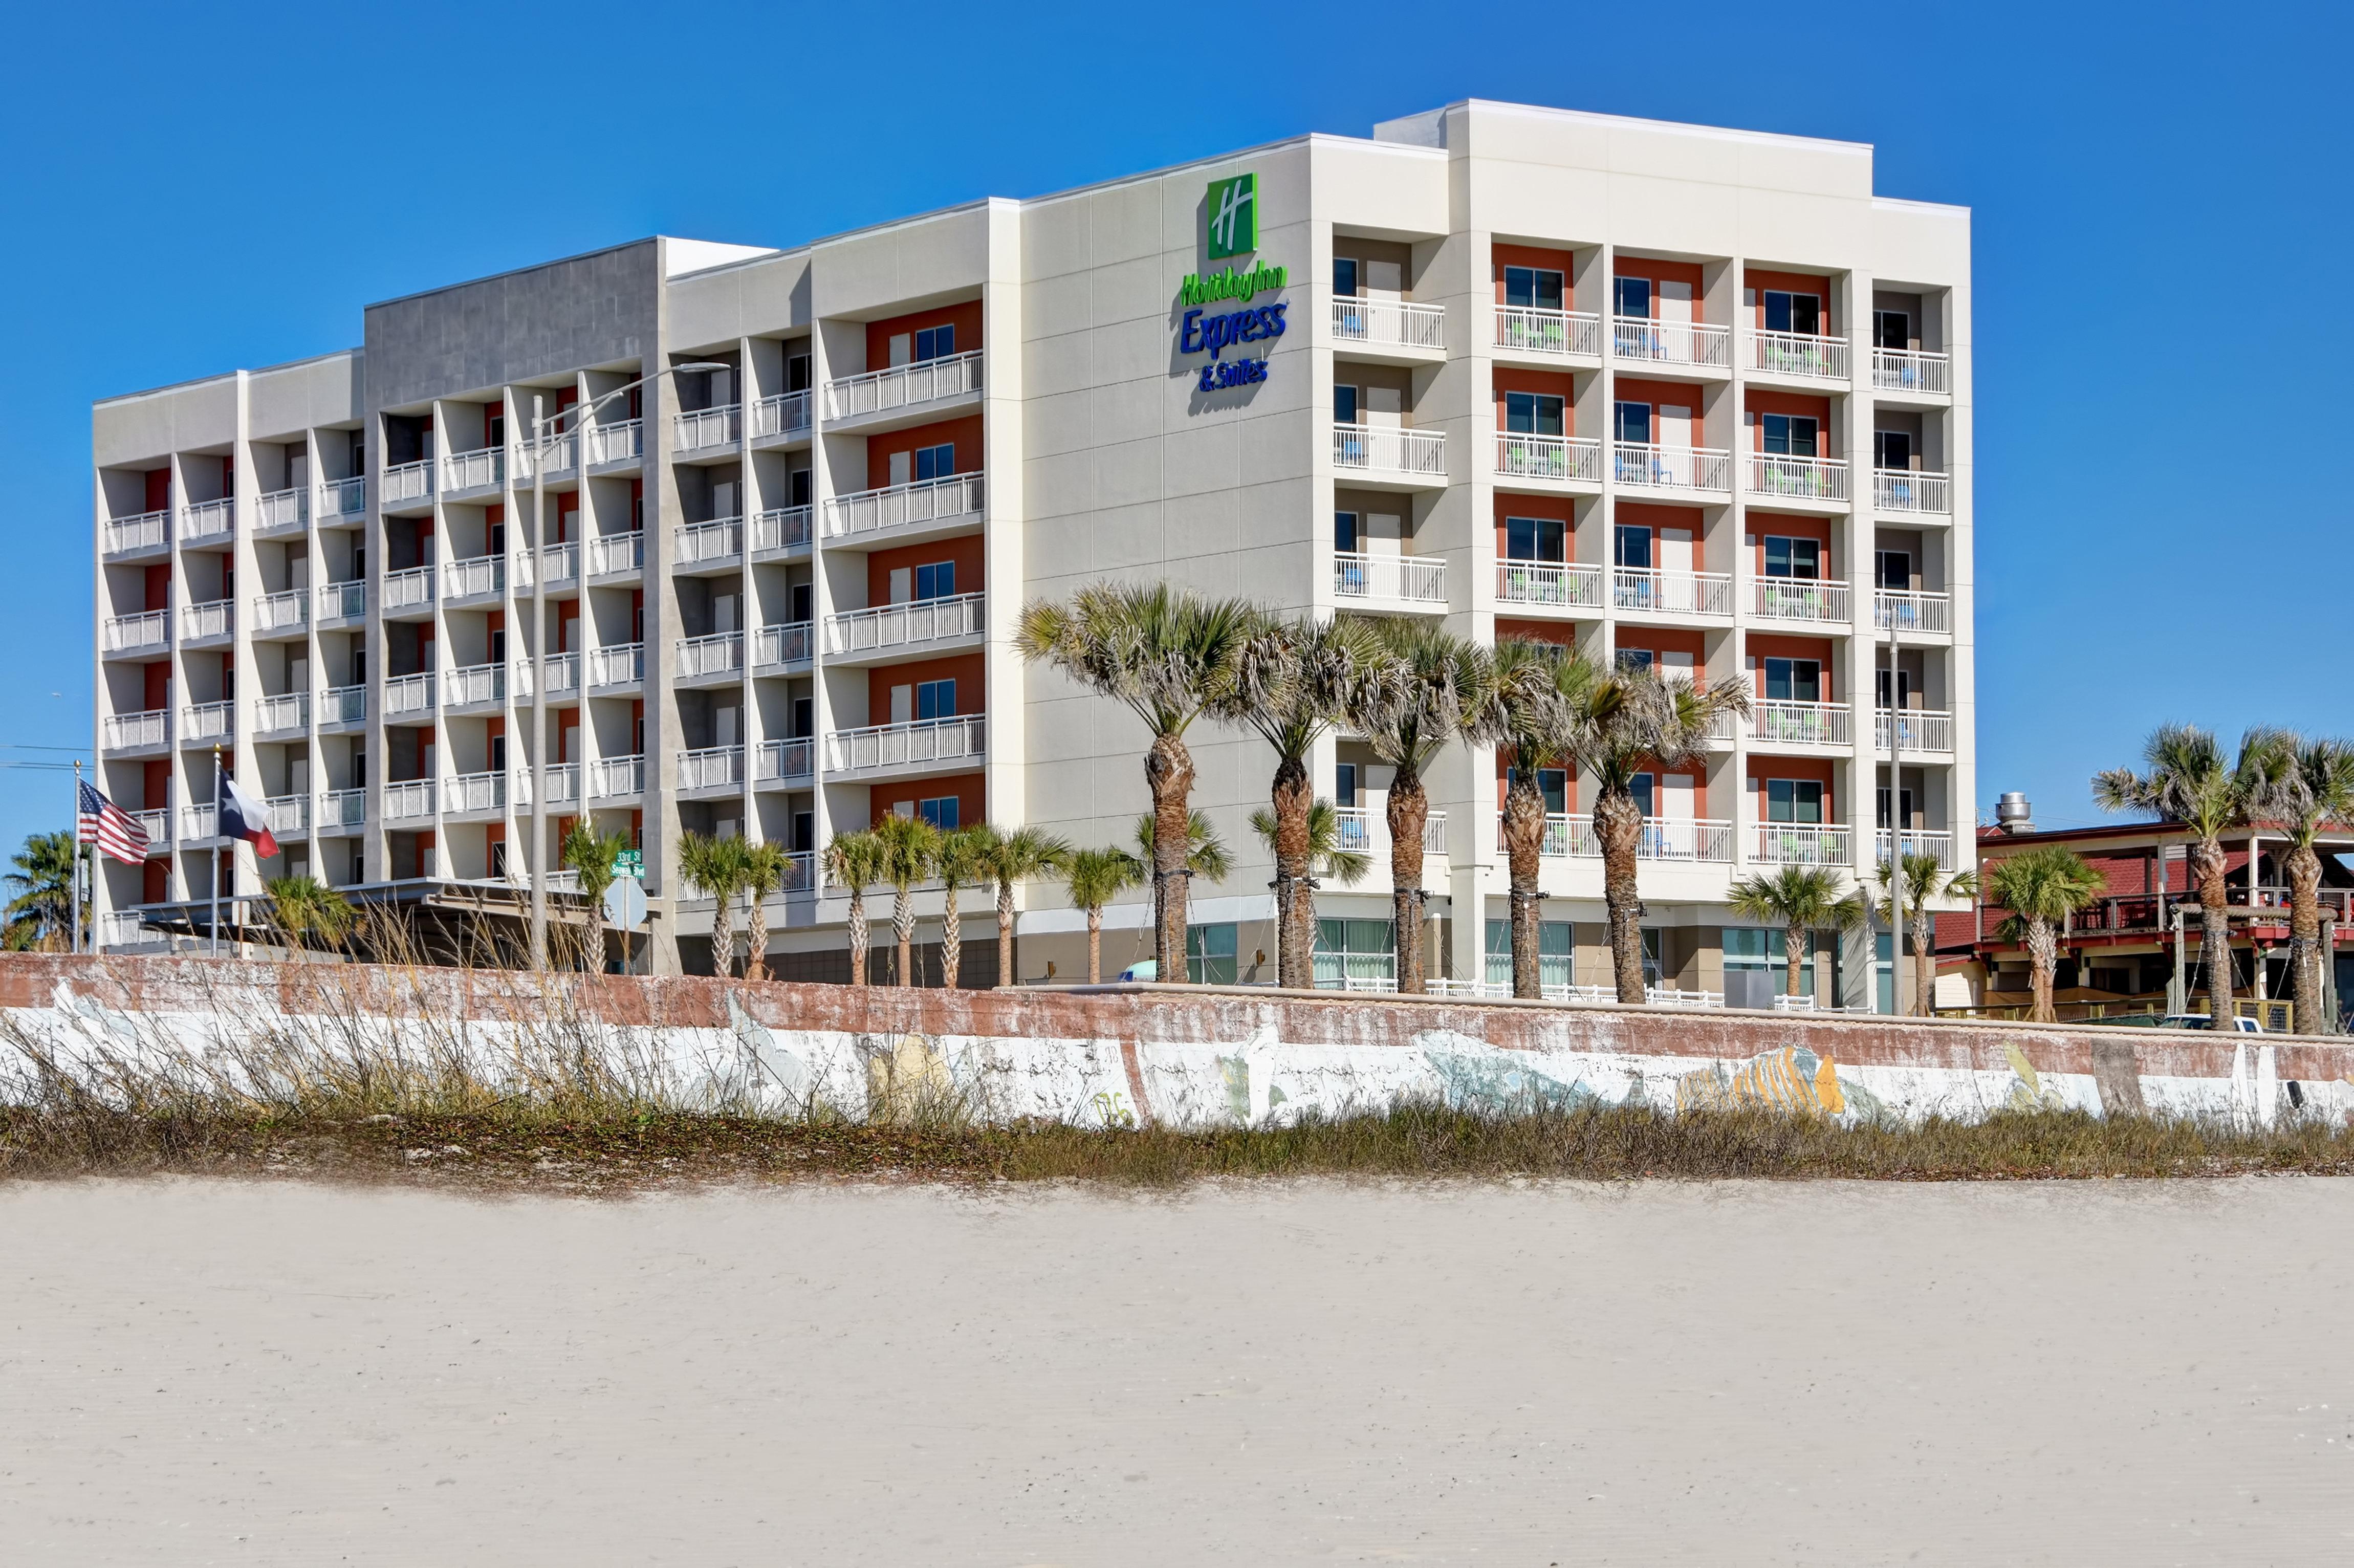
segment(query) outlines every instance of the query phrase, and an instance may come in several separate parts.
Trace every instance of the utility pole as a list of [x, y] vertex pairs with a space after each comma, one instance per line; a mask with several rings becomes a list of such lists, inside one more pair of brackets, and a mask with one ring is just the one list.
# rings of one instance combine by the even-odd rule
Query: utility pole
[[1906, 917], [1904, 861], [1903, 841], [1901, 768], [1901, 714], [1899, 709], [1898, 648], [1896, 633], [1897, 607], [1892, 602], [1887, 618], [1889, 657], [1887, 689], [1890, 736], [1889, 760], [1890, 770], [1889, 810], [1891, 835], [1890, 878], [1892, 925], [1892, 1012], [1901, 1016], [1911, 1011], [1906, 1002], [1904, 946], [1908, 921]]

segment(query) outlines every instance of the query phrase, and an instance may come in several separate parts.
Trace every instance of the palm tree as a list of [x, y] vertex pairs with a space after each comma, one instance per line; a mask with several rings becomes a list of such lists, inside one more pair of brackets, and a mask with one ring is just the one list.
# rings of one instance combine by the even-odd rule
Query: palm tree
[[1748, 714], [1749, 694], [1739, 682], [1702, 684], [1648, 669], [1622, 667], [1599, 675], [1586, 688], [1574, 753], [1584, 772], [1596, 781], [1591, 818], [1605, 862], [1605, 889], [1618, 1000], [1623, 1003], [1644, 1001], [1638, 863], [1644, 818], [1632, 787], [1638, 772], [1682, 768], [1703, 756], [1711, 730], [1720, 716]]
[[1772, 874], [1762, 873], [1734, 882], [1729, 889], [1729, 905], [1743, 918], [1780, 925], [1784, 931], [1786, 964], [1785, 995], [1799, 997], [1808, 935], [1818, 929], [1849, 930], [1862, 922], [1862, 906], [1841, 895], [1839, 874], [1824, 867], [1785, 865]]
[[270, 879], [264, 885], [270, 903], [270, 921], [292, 948], [303, 946], [305, 937], [315, 935], [330, 945], [339, 944], [349, 935], [356, 916], [345, 895], [306, 874]]
[[864, 988], [868, 982], [869, 926], [864, 901], [866, 888], [883, 880], [883, 852], [881, 842], [871, 829], [833, 833], [824, 855], [824, 869], [827, 878], [848, 892], [847, 921], [852, 969], [851, 984]]
[[979, 874], [995, 884], [998, 943], [998, 985], [1010, 987], [1014, 981], [1013, 963], [1014, 890], [1016, 884], [1060, 871], [1073, 852], [1066, 841], [1029, 826], [1007, 832], [985, 823], [970, 831], [982, 836]]
[[[1897, 867], [1888, 860], [1880, 861], [1875, 874], [1880, 892], [1874, 903], [1879, 915], [1893, 928], [1909, 928], [1914, 964], [1915, 1015], [1926, 1018], [1935, 1014], [1935, 963], [1932, 939], [1934, 914], [1929, 902], [1935, 897], [1974, 898], [1978, 891], [1978, 876], [1973, 870], [1946, 871], [1935, 854], [1906, 853], [1902, 861], [1905, 909], [1900, 914], [1893, 910], [1890, 885]], [[1903, 999], [1895, 999], [1901, 1012]]]
[[592, 973], [604, 973], [605, 959], [603, 897], [614, 880], [620, 857], [631, 848], [629, 838], [620, 832], [600, 833], [587, 818], [577, 820], [561, 844], [563, 863], [577, 874], [578, 885], [587, 901], [586, 956]]
[[[1188, 810], [1185, 826], [1183, 868], [1188, 877], [1200, 877], [1211, 882], [1222, 882], [1232, 874], [1233, 861], [1230, 850], [1218, 834], [1208, 814], [1198, 810]], [[1149, 812], [1138, 818], [1135, 842], [1140, 884], [1148, 879], [1154, 865], [1157, 845], [1158, 818]]]
[[1087, 912], [1088, 940], [1088, 984], [1100, 984], [1100, 939], [1103, 907], [1124, 890], [1140, 883], [1144, 867], [1136, 857], [1118, 848], [1080, 850], [1071, 853], [1060, 865], [1069, 900]]
[[1265, 624], [1262, 612], [1242, 599], [1209, 600], [1163, 583], [1130, 586], [1102, 583], [1080, 589], [1067, 606], [1043, 601], [1030, 603], [1022, 612], [1014, 645], [1026, 660], [1048, 662], [1091, 689], [1128, 705], [1153, 733], [1144, 764], [1156, 827], [1152, 853], [1156, 960], [1161, 976], [1182, 971], [1186, 952], [1186, 827], [1195, 768], [1183, 737], [1193, 721], [1218, 706], [1235, 684], [1238, 651]]
[[1382, 678], [1356, 692], [1348, 721], [1367, 738], [1374, 754], [1394, 769], [1387, 802], [1398, 988], [1404, 993], [1419, 994], [1425, 990], [1422, 943], [1422, 877], [1428, 800], [1421, 775], [1448, 744], [1475, 736], [1486, 720], [1494, 682], [1492, 660], [1485, 650], [1426, 620], [1383, 619], [1373, 623], [1382, 659], [1390, 666]]
[[5, 882], [16, 893], [5, 907], [6, 946], [13, 950], [72, 945], [73, 880], [77, 870], [77, 847], [72, 831], [28, 834], [23, 848], [14, 855]]
[[919, 816], [888, 814], [871, 830], [879, 846], [879, 879], [894, 888], [893, 928], [896, 943], [894, 984], [904, 989], [917, 983], [911, 958], [915, 920], [912, 894], [914, 886], [935, 874], [942, 836], [938, 827]]
[[[1343, 845], [1340, 812], [1330, 799], [1318, 797], [1310, 805], [1304, 824], [1306, 831], [1305, 856], [1299, 870], [1309, 895], [1296, 899], [1288, 916], [1278, 905], [1278, 922], [1290, 921], [1297, 930], [1278, 925], [1278, 952], [1287, 940], [1297, 941], [1307, 959], [1301, 989], [1312, 989], [1316, 912], [1312, 891], [1315, 883], [1329, 879], [1349, 887], [1359, 885], [1370, 874], [1373, 860], [1369, 853]], [[1283, 827], [1272, 810], [1262, 808], [1252, 812], [1250, 826], [1273, 855]], [[1288, 987], [1293, 983], [1284, 978], [1279, 965], [1278, 984]]]
[[986, 881], [988, 874], [984, 865], [988, 842], [986, 827], [941, 832], [934, 855], [933, 871], [944, 887], [941, 966], [944, 987], [958, 990], [960, 971], [960, 918], [958, 898], [960, 888]]
[[1216, 715], [1257, 731], [1276, 751], [1267, 842], [1275, 863], [1278, 983], [1288, 989], [1313, 987], [1313, 893], [1302, 885], [1311, 877], [1310, 814], [1315, 800], [1308, 762], [1315, 745], [1348, 713], [1371, 702], [1381, 683], [1397, 680], [1397, 666], [1384, 658], [1368, 620], [1344, 617], [1327, 622], [1298, 620], [1268, 625], [1244, 643], [1236, 660], [1236, 680]]
[[[2144, 773], [2126, 767], [2104, 770], [2092, 779], [2096, 802], [2109, 811], [2145, 810], [2181, 826], [2193, 835], [2188, 871], [2201, 907], [2201, 936], [2212, 1017], [2220, 1022], [2232, 1017], [2232, 980], [2223, 832], [2247, 825], [2267, 800], [2274, 775], [2288, 770], [2288, 747], [2281, 732], [2259, 727], [2245, 731], [2236, 761], [2228, 759], [2212, 734], [2191, 726], [2168, 725], [2152, 733], [2143, 747]], [[2250, 894], [2253, 895], [2254, 866], [2250, 867]]]
[[1591, 662], [1572, 649], [1528, 639], [1510, 638], [1499, 642], [1494, 657], [1495, 682], [1492, 702], [1480, 727], [1482, 738], [1493, 740], [1510, 769], [1502, 825], [1510, 879], [1510, 910], [1513, 995], [1526, 999], [1542, 998], [1540, 937], [1542, 852], [1548, 823], [1541, 777], [1543, 770], [1574, 765], [1578, 726], [1596, 673]]
[[745, 978], [749, 980], [767, 980], [768, 917], [764, 901], [781, 887], [792, 863], [791, 855], [780, 845], [771, 842], [744, 845], [741, 868], [742, 886], [748, 899], [748, 938]]
[[2290, 885], [2291, 906], [2290, 983], [2296, 1020], [2302, 1033], [2339, 1033], [2341, 1022], [2326, 1003], [2325, 965], [2332, 960], [2320, 938], [2319, 887], [2323, 866], [2315, 844], [2325, 825], [2354, 820], [2354, 742], [2313, 737], [2294, 741], [2288, 765], [2279, 770], [2263, 813], [2285, 828], [2291, 844], [2285, 866]]
[[[1982, 880], [1989, 895], [2013, 913], [2005, 925], [2005, 935], [2025, 942], [2031, 963], [2031, 1022], [2056, 1022], [2052, 994], [2057, 959], [2056, 926], [2099, 896], [2105, 885], [2105, 878], [2074, 852], [2054, 845], [2027, 851], [1992, 862], [1985, 870]], [[2221, 1012], [2215, 1014], [2220, 1029], [2232, 1016], [2229, 990], [2225, 991]]]
[[733, 901], [745, 882], [745, 846], [741, 839], [717, 839], [689, 831], [681, 837], [677, 866], [684, 880], [715, 899], [711, 942], [715, 975], [725, 978], [734, 972]]

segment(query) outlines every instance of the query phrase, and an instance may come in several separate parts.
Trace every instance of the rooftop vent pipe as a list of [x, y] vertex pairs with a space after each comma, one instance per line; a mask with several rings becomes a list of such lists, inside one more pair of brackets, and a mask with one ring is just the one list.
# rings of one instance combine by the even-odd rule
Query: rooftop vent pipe
[[2035, 831], [2028, 797], [2022, 791], [2007, 791], [1999, 797], [1996, 812], [1998, 828], [2006, 833], [2018, 834]]

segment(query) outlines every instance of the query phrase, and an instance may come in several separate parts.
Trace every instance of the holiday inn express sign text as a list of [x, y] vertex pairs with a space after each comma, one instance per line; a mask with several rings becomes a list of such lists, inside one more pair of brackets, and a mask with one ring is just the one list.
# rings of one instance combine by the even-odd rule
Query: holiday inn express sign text
[[[1251, 302], [1261, 294], [1280, 291], [1287, 283], [1286, 269], [1254, 261], [1246, 266], [1230, 265], [1221, 271], [1185, 275], [1180, 285], [1181, 302], [1187, 307], [1181, 319], [1180, 354], [1209, 353], [1212, 361], [1200, 366], [1195, 391], [1209, 392], [1265, 381], [1269, 365], [1265, 355], [1225, 360], [1225, 348], [1270, 341], [1284, 334], [1286, 304], [1282, 302], [1214, 313], [1208, 307], [1225, 302]], [[1207, 259], [1214, 260], [1249, 256], [1257, 247], [1256, 174], [1243, 174], [1210, 182], [1205, 205]]]

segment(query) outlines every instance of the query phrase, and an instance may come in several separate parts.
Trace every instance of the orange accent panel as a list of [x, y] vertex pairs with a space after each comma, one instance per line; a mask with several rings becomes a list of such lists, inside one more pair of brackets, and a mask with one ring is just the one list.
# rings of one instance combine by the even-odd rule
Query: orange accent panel
[[917, 685], [929, 681], [953, 678], [957, 683], [957, 713], [960, 716], [985, 712], [985, 662], [982, 653], [975, 652], [875, 668], [870, 671], [868, 724], [891, 723], [891, 688], [900, 685]]
[[895, 453], [946, 443], [955, 445], [957, 473], [979, 472], [982, 465], [982, 419], [978, 415], [870, 436], [867, 445], [867, 487], [878, 488], [889, 483], [889, 458]]
[[978, 535], [902, 546], [868, 555], [867, 607], [887, 604], [890, 571], [945, 561], [954, 562], [956, 588], [960, 595], [983, 589], [984, 541]]
[[1671, 652], [1688, 654], [1693, 659], [1696, 675], [1705, 668], [1704, 632], [1695, 630], [1639, 626], [1621, 622], [1615, 641], [1616, 649], [1623, 651], [1648, 651], [1655, 656]]
[[1514, 637], [1564, 647], [1574, 647], [1576, 642], [1576, 628], [1569, 623], [1500, 619], [1495, 623], [1497, 641]]
[[1704, 321], [1702, 270], [1700, 264], [1628, 256], [1621, 254], [1613, 258], [1614, 277], [1638, 277], [1650, 279], [1655, 285], [1654, 299], [1655, 310], [1657, 300], [1656, 285], [1664, 281], [1681, 281], [1690, 284], [1692, 295], [1693, 321]]
[[955, 796], [959, 800], [959, 825], [969, 828], [986, 820], [985, 774], [976, 773], [876, 785], [871, 789], [872, 821], [879, 823], [901, 800], [912, 804], [923, 800]]
[[944, 324], [953, 324], [956, 352], [961, 354], [979, 350], [982, 345], [983, 315], [981, 301], [975, 300], [869, 323], [866, 333], [866, 369], [870, 371], [888, 368], [889, 337], [900, 333], [913, 334], [919, 330]]
[[1503, 304], [1505, 296], [1504, 270], [1509, 266], [1521, 266], [1559, 271], [1564, 276], [1564, 308], [1570, 308], [1569, 295], [1575, 274], [1572, 251], [1497, 243], [1491, 245], [1491, 261], [1494, 277], [1494, 303]]
[[1702, 388], [1691, 384], [1642, 379], [1621, 375], [1615, 381], [1614, 399], [1618, 402], [1646, 403], [1689, 408], [1697, 418], [1702, 408]]
[[1744, 274], [1744, 289], [1757, 291], [1760, 296], [1753, 308], [1754, 324], [1763, 331], [1765, 319], [1764, 291], [1769, 290], [1814, 294], [1821, 301], [1822, 325], [1827, 334], [1835, 334], [1838, 330], [1830, 314], [1834, 295], [1829, 280], [1819, 276], [1782, 272], [1752, 268]]

